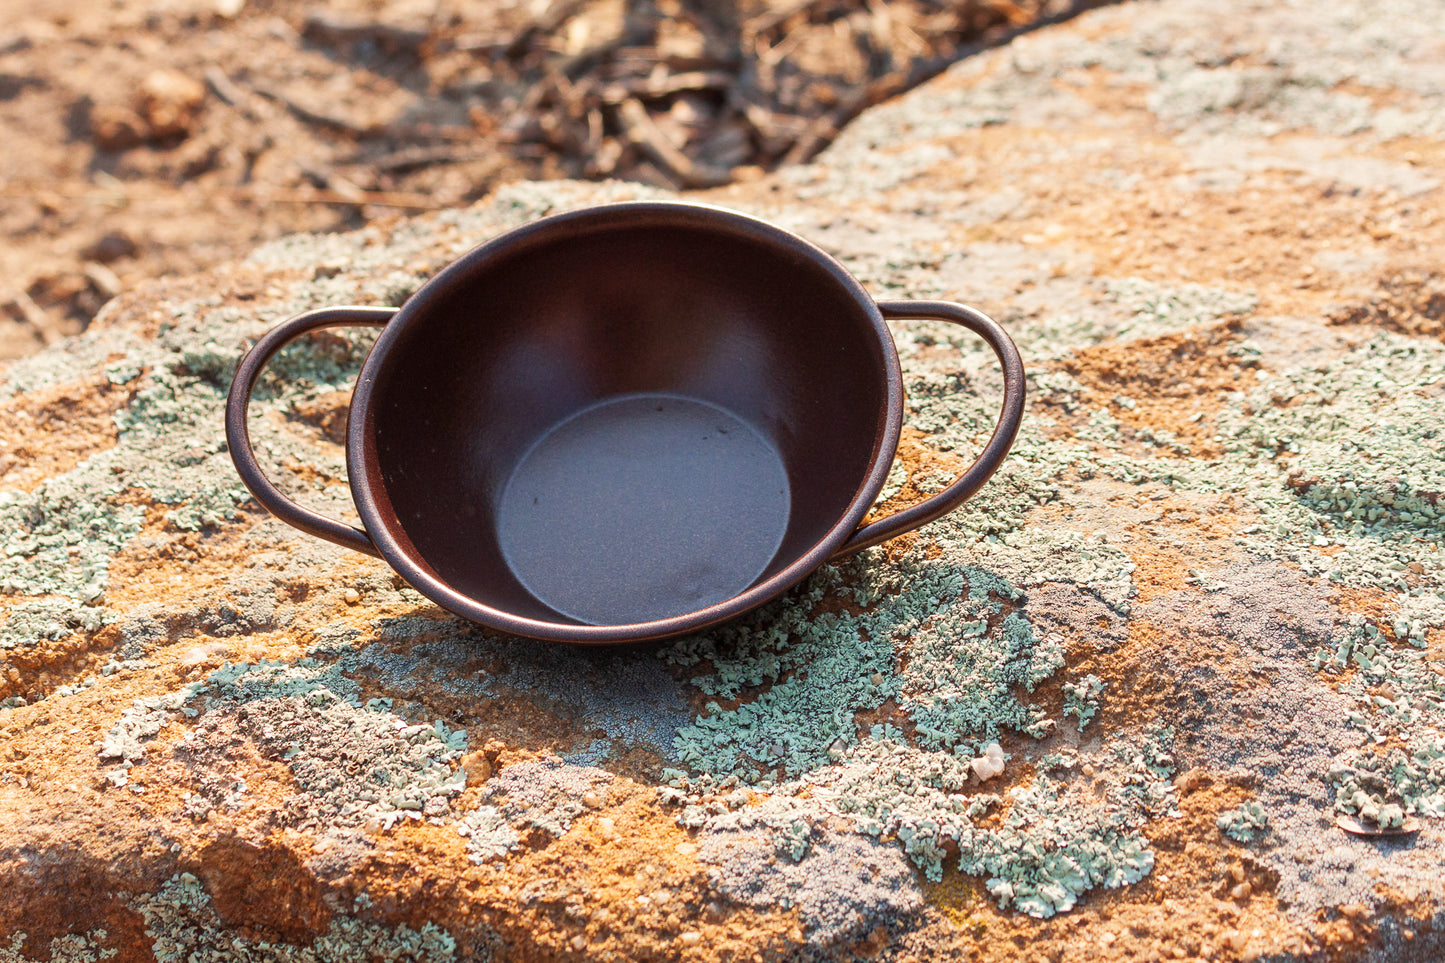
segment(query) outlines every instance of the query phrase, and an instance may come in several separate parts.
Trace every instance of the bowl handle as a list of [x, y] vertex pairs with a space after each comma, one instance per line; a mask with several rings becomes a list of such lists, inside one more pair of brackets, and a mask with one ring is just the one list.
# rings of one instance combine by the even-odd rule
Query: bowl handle
[[255, 457], [249, 435], [247, 416], [252, 392], [266, 363], [286, 344], [308, 332], [339, 326], [383, 326], [397, 313], [395, 308], [361, 307], [333, 307], [305, 312], [278, 325], [263, 335], [242, 360], [233, 378], [226, 405], [226, 437], [232, 460], [244, 484], [261, 504], [275, 516], [299, 530], [360, 552], [379, 557], [379, 553], [365, 531], [328, 518], [297, 505], [280, 492], [264, 474]]
[[890, 320], [942, 320], [962, 325], [982, 337], [995, 352], [1003, 369], [1004, 391], [1001, 413], [993, 434], [974, 463], [946, 488], [922, 502], [859, 528], [831, 558], [842, 558], [933, 521], [957, 507], [977, 492], [1001, 464], [1017, 434], [1025, 407], [1025, 379], [1021, 358], [1012, 340], [999, 324], [976, 309], [952, 302], [934, 301], [884, 301], [877, 304], [884, 317]]

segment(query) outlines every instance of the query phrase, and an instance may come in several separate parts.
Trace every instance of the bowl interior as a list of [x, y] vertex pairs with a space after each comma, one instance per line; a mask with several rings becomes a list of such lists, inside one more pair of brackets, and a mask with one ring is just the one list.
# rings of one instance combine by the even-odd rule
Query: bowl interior
[[603, 213], [480, 248], [434, 279], [401, 311], [373, 378], [364, 412], [365, 468], [378, 513], [410, 561], [456, 592], [511, 616], [558, 624], [627, 625], [679, 616], [722, 602], [786, 569], [830, 534], [854, 506], [887, 433], [890, 363], [871, 303], [825, 258], [788, 236], [745, 220], [690, 213]]

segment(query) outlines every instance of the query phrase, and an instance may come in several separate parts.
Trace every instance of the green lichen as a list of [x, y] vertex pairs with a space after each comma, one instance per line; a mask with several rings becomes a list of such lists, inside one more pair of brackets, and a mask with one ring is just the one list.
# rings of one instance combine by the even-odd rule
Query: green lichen
[[1239, 806], [1221, 813], [1216, 820], [1217, 827], [1231, 839], [1244, 844], [1252, 844], [1266, 835], [1270, 829], [1270, 821], [1267, 813], [1262, 804], [1254, 799]]
[[[1099, 470], [1099, 458], [1089, 442], [1050, 438], [1045, 417], [1026, 417], [1008, 459], [979, 494], [926, 530], [954, 564], [975, 567], [1022, 589], [1052, 581], [1067, 581], [1087, 587], [1119, 612], [1128, 610], [1134, 565], [1125, 552], [1095, 533], [1068, 526], [1035, 526], [1026, 524], [1027, 515], [1039, 506], [1057, 502], [1073, 477], [1087, 478]], [[909, 356], [909, 425], [927, 433], [926, 444], [971, 459], [992, 430], [998, 395], [988, 373], [993, 362], [963, 336], [942, 330], [933, 336], [959, 338], [960, 359], [946, 362]], [[1029, 388], [1034, 394], [1058, 392], [1066, 401], [1075, 382], [1032, 369]], [[928, 331], [914, 331], [913, 340], [917, 343]], [[899, 346], [906, 356], [913, 349], [906, 343]]]
[[1084, 729], [1097, 713], [1099, 708], [1099, 698], [1104, 688], [1104, 682], [1096, 676], [1090, 674], [1075, 682], [1062, 684], [1061, 688], [1064, 698], [1063, 716], [1075, 716], [1080, 731]]
[[482, 804], [464, 814], [456, 825], [456, 831], [467, 840], [469, 858], [477, 863], [501, 857], [519, 848], [524, 838], [538, 832], [555, 839], [566, 835], [577, 817], [590, 807], [599, 805], [614, 777], [605, 770], [551, 757], [505, 767], [487, 782], [481, 793]]
[[[705, 694], [730, 699], [749, 694], [738, 707], [724, 710], [718, 703], [679, 733], [674, 747], [680, 760], [710, 773], [737, 773], [756, 781], [765, 772], [788, 777], [828, 764], [831, 750], [857, 742], [860, 714], [894, 699], [914, 721], [919, 746], [972, 752], [977, 742], [993, 740], [1005, 728], [1042, 736], [1050, 726], [1041, 711], [1020, 701], [1014, 689], [1029, 691], [1063, 664], [1058, 643], [1037, 638], [1026, 616], [1003, 608], [1018, 592], [987, 572], [912, 557], [893, 565], [854, 566], [846, 573], [855, 594], [873, 601], [862, 613], [815, 611], [825, 592], [844, 589], [844, 571], [830, 567], [753, 622], [728, 626], [674, 645], [667, 656], [682, 666], [706, 661], [710, 671], [691, 680]], [[989, 587], [1000, 589], [1004, 598], [990, 598]]]
[[1153, 869], [1154, 856], [1145, 839], [1133, 831], [1133, 820], [1112, 810], [1081, 806], [1082, 794], [1063, 792], [1059, 783], [1045, 776], [1032, 787], [1011, 791], [1011, 807], [1000, 829], [979, 830], [961, 844], [960, 870], [971, 875], [986, 877], [986, 887], [1003, 907], [1012, 907], [1033, 917], [1046, 918], [1071, 909], [1083, 893], [1098, 886], [1113, 888], [1139, 881]]
[[[1103, 343], [1119, 343], [1171, 334], [1251, 312], [1257, 303], [1256, 295], [1196, 285], [1164, 286], [1132, 277], [1081, 284], [1078, 296], [1050, 306], [1037, 317], [1020, 318], [1009, 327], [1026, 358], [1035, 363], [1063, 358], [1083, 347]], [[1031, 388], [1038, 384], [1047, 397], [1060, 387], [1067, 391], [1072, 381], [1065, 373], [1041, 369], [1031, 374]]]
[[102, 608], [86, 605], [73, 599], [63, 597], [36, 600], [12, 605], [4, 622], [0, 622], [0, 649], [24, 648], [42, 639], [57, 640], [73, 635], [94, 632], [115, 620], [114, 616]]
[[1240, 486], [1260, 515], [1260, 523], [1240, 541], [1261, 554], [1296, 562], [1304, 572], [1349, 586], [1380, 588], [1410, 593], [1445, 586], [1445, 552], [1439, 551], [1445, 528], [1445, 505], [1438, 504], [1445, 482], [1445, 432], [1438, 415], [1445, 384], [1445, 345], [1381, 333], [1335, 361], [1296, 369], [1264, 380], [1219, 420], [1229, 453], [1225, 461], [1239, 467], [1251, 484]]
[[[58, 936], [51, 940], [47, 958], [48, 963], [101, 963], [118, 955], [119, 950], [102, 945], [110, 935], [105, 929], [96, 929], [83, 934], [74, 934]], [[14, 933], [8, 946], [0, 945], [0, 963], [34, 963], [34, 957], [22, 951], [28, 939], [27, 933]]]
[[1445, 817], [1445, 738], [1426, 740], [1408, 750], [1395, 748], [1383, 753], [1359, 749], [1348, 752], [1338, 759], [1326, 777], [1335, 789], [1335, 807], [1337, 811], [1354, 815], [1385, 828], [1394, 828], [1402, 824], [1406, 815], [1415, 814], [1431, 817]]
[[1149, 872], [1154, 858], [1138, 829], [1146, 820], [1173, 811], [1169, 730], [1160, 728], [1135, 739], [1123, 738], [1097, 762], [1097, 782], [1070, 775], [1040, 775], [1032, 785], [1009, 789], [1008, 814], [1001, 825], [984, 829], [977, 824], [1004, 800], [980, 790], [969, 765], [950, 752], [917, 748], [897, 739], [865, 739], [841, 755], [834, 764], [774, 786], [762, 802], [750, 804], [747, 791], [673, 772], [674, 785], [661, 791], [663, 801], [681, 807], [678, 824], [701, 830], [705, 838], [715, 833], [764, 832], [777, 855], [792, 860], [804, 858], [824, 825], [846, 819], [855, 832], [896, 842], [929, 879], [940, 879], [949, 848], [957, 849], [960, 870], [983, 878], [1000, 903], [1043, 918], [1068, 909], [1086, 890], [1135, 882]]
[[1177, 286], [1161, 286], [1135, 277], [1103, 283], [1111, 299], [1131, 313], [1127, 322], [1114, 332], [1114, 338], [1120, 341], [1152, 337], [1180, 331], [1253, 311], [1258, 298], [1250, 292], [1233, 292], [1192, 284]]
[[415, 929], [403, 924], [389, 926], [339, 914], [333, 917], [328, 929], [307, 945], [275, 942], [252, 938], [225, 924], [216, 912], [210, 897], [196, 877], [186, 872], [170, 878], [156, 893], [134, 899], [131, 906], [144, 918], [151, 951], [158, 963], [348, 963], [363, 959], [382, 959], [399, 963], [446, 963], [456, 958], [456, 940], [442, 928], [428, 922]]
[[969, 756], [980, 743], [996, 740], [1004, 727], [1040, 738], [1054, 726], [1039, 708], [1025, 705], [1012, 694], [1016, 686], [1029, 692], [1063, 665], [1063, 652], [1057, 641], [1037, 639], [1030, 621], [1015, 611], [1004, 616], [995, 632], [988, 632], [987, 618], [1000, 612], [1000, 603], [970, 598], [922, 616], [928, 627], [916, 631], [911, 623], [901, 631], [912, 635], [901, 704], [909, 708], [916, 730], [916, 742], [920, 747], [953, 749], [966, 739]]
[[145, 514], [140, 507], [113, 502], [124, 487], [113, 471], [117, 458], [114, 449], [94, 456], [68, 474], [49, 481], [30, 492], [0, 491], [0, 594], [61, 595], [90, 602], [103, 596], [112, 556], [139, 532]]
[[[986, 876], [988, 891], [1004, 905], [1043, 919], [1072, 908], [1083, 893], [1098, 886], [1113, 888], [1139, 881], [1153, 869], [1154, 857], [1145, 838], [1136, 831], [1149, 819], [1175, 812], [1170, 777], [1174, 770], [1171, 728], [1159, 727], [1145, 732], [1139, 740], [1116, 739], [1094, 785], [1080, 778], [1066, 782], [1047, 775], [1039, 776], [1033, 786], [1010, 789], [1010, 807], [999, 829], [976, 830], [970, 838], [960, 841], [960, 870], [971, 875]], [[1103, 800], [1098, 799], [1097, 788], [1103, 788]]]
[[1325, 777], [1333, 789], [1336, 809], [1372, 821], [1396, 824], [1407, 815], [1445, 816], [1445, 668], [1427, 658], [1429, 654], [1410, 644], [1413, 635], [1392, 643], [1378, 625], [1355, 615], [1333, 651], [1320, 648], [1313, 657], [1316, 670], [1336, 678], [1352, 668], [1351, 676], [1338, 684], [1341, 693], [1355, 698], [1355, 707], [1346, 720], [1360, 736], [1360, 744], [1339, 755]]

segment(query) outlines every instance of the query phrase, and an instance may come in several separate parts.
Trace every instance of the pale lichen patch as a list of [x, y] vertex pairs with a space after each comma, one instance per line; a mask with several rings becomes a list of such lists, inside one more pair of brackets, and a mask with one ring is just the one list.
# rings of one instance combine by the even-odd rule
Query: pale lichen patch
[[387, 925], [347, 915], [334, 915], [328, 929], [307, 945], [277, 944], [240, 935], [217, 915], [210, 895], [195, 876], [184, 872], [169, 879], [155, 894], [135, 898], [132, 906], [144, 917], [148, 936], [153, 940], [150, 949], [158, 963], [224, 963], [238, 959], [283, 959], [297, 963], [347, 963], [359, 959], [381, 959], [409, 963], [447, 963], [456, 958], [456, 942], [446, 930], [428, 922], [415, 929], [403, 924]]

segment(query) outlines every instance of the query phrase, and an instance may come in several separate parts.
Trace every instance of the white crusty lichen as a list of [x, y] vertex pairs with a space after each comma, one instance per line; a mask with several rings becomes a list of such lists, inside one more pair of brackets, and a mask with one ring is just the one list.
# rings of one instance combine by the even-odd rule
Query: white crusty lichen
[[183, 716], [192, 724], [172, 749], [206, 775], [199, 791], [188, 796], [186, 809], [195, 818], [203, 820], [216, 805], [237, 808], [246, 805], [244, 774], [221, 778], [230, 768], [227, 729], [237, 728], [254, 740], [264, 753], [288, 765], [294, 788], [277, 817], [299, 828], [332, 831], [368, 826], [385, 829], [404, 819], [441, 820], [450, 810], [449, 800], [465, 787], [466, 773], [458, 763], [467, 748], [466, 733], [438, 720], [409, 722], [377, 700], [361, 705], [358, 685], [347, 676], [348, 657], [330, 664], [306, 657], [294, 663], [269, 660], [253, 663], [226, 663], [202, 681], [190, 683], [175, 692], [137, 700], [97, 745], [102, 760], [120, 760], [121, 765], [109, 775], [114, 786], [125, 786], [129, 769], [144, 762], [147, 744], [172, 720]]
[[[133, 704], [122, 712], [120, 720], [107, 731], [103, 739], [96, 743], [100, 759], [135, 763], [143, 759], [145, 754], [145, 742], [157, 735], [174, 717], [174, 713], [185, 709], [186, 703], [207, 687], [203, 682], [187, 683], [179, 690], [159, 696], [146, 697], [134, 700]], [[185, 714], [195, 716], [196, 710], [192, 708]]]
[[705, 834], [751, 832], [767, 838], [774, 855], [795, 863], [806, 857], [818, 832], [820, 819], [818, 810], [785, 793], [765, 796], [758, 804], [750, 804], [750, 795], [746, 790], [736, 789], [722, 795], [714, 795], [704, 801], [687, 804], [677, 821], [683, 827], [704, 829]]
[[[47, 963], [102, 963], [118, 955], [119, 949], [105, 946], [109, 933], [104, 929], [95, 929], [83, 934], [60, 935], [50, 941]], [[0, 944], [0, 963], [35, 963], [35, 958], [23, 951], [28, 938], [27, 934], [22, 932], [13, 934], [8, 945]]]
[[509, 823], [507, 816], [494, 806], [483, 805], [465, 813], [457, 823], [455, 828], [458, 834], [466, 839], [469, 858], [473, 863], [482, 863], [505, 855], [518, 847], [521, 838]]
[[806, 942], [815, 947], [862, 937], [880, 925], [896, 924], [923, 908], [923, 897], [913, 871], [895, 846], [854, 834], [820, 828], [806, 852], [796, 858], [779, 858], [775, 841], [764, 832], [744, 829], [721, 829], [703, 836], [697, 855], [698, 861], [710, 867], [708, 885], [722, 896], [765, 913], [796, 912]]
[[[1139, 829], [1147, 820], [1173, 811], [1171, 731], [1157, 728], [1134, 738], [1124, 737], [1095, 760], [1094, 777], [1038, 775], [1032, 784], [1014, 787], [1003, 797], [982, 791], [971, 765], [950, 752], [921, 749], [893, 739], [865, 739], [830, 765], [772, 787], [760, 803], [732, 777], [720, 782], [671, 770], [672, 784], [660, 791], [660, 800], [680, 807], [678, 824], [699, 830], [704, 840], [718, 833], [754, 832], [766, 834], [776, 855], [792, 861], [805, 858], [825, 825], [849, 824], [853, 831], [898, 844], [929, 879], [941, 880], [949, 849], [956, 849], [961, 871], [981, 877], [1000, 903], [1043, 918], [1071, 908], [1082, 893], [1097, 886], [1114, 887], [1138, 881], [1152, 869], [1154, 857]], [[982, 819], [1001, 806], [1008, 810], [1001, 825], [984, 829]]]
[[[489, 826], [491, 819], [484, 810], [493, 807], [509, 824], [515, 836], [535, 829], [557, 839], [565, 835], [574, 821], [588, 806], [589, 800], [595, 807], [615, 778], [611, 773], [597, 767], [573, 764], [558, 758], [550, 758], [513, 764], [502, 769], [487, 781], [482, 791], [483, 815], [478, 818], [480, 826]], [[500, 827], [493, 825], [490, 830], [496, 840], [506, 839]]]
[[330, 665], [306, 658], [294, 663], [229, 664], [211, 673], [205, 707], [208, 714], [234, 715], [263, 748], [281, 757], [292, 771], [300, 796], [287, 807], [302, 824], [324, 829], [373, 822], [385, 829], [402, 819], [439, 818], [449, 810], [448, 799], [464, 789], [466, 773], [458, 764], [467, 747], [466, 732], [449, 728], [443, 720], [414, 721], [379, 706], [362, 707], [358, 687], [345, 673], [351, 661], [346, 656]]
[[135, 898], [131, 907], [144, 917], [152, 954], [158, 963], [232, 963], [239, 960], [273, 963], [350, 963], [357, 960], [384, 960], [396, 963], [446, 963], [456, 958], [456, 942], [446, 930], [427, 922], [416, 930], [404, 924], [389, 926], [341, 915], [333, 916], [328, 929], [308, 944], [280, 943], [254, 939], [226, 925], [215, 912], [209, 895], [196, 877], [186, 872], [170, 878], [156, 893]]

